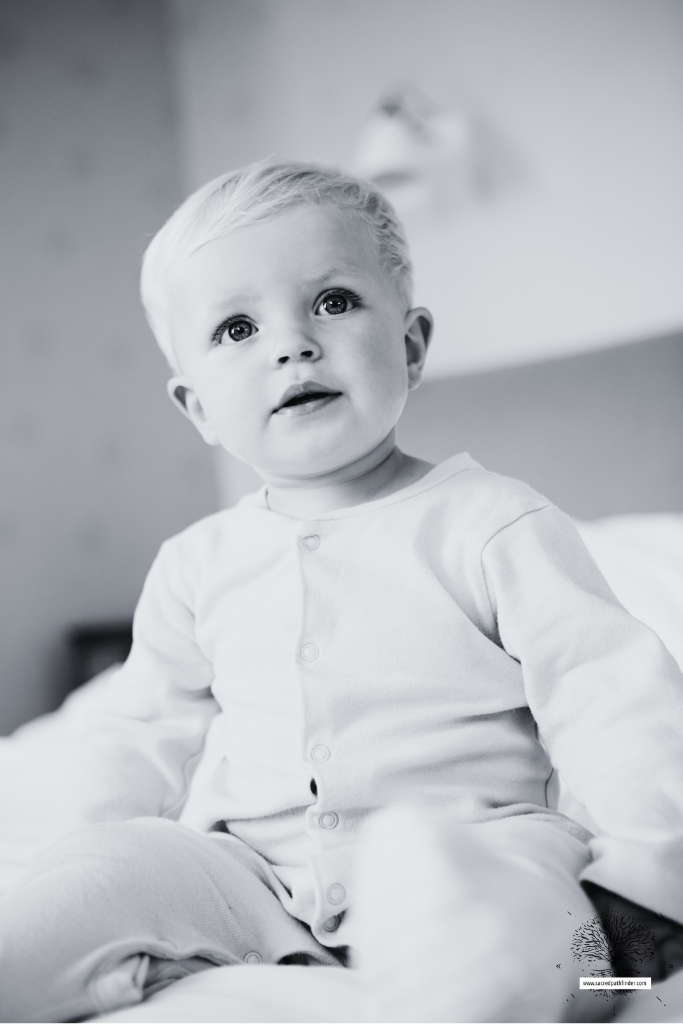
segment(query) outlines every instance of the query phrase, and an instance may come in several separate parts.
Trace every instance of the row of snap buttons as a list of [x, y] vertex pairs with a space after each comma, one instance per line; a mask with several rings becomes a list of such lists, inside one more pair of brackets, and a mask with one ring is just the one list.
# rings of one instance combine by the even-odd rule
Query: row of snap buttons
[[[327, 894], [328, 901], [334, 905], [341, 904], [346, 897], [346, 890], [339, 882], [328, 887]], [[319, 824], [324, 829], [333, 829], [338, 825], [339, 819], [335, 812], [326, 812], [319, 816]], [[331, 755], [330, 749], [323, 745], [316, 745], [311, 752], [311, 759], [317, 762], [327, 761]], [[311, 643], [307, 643], [302, 646], [300, 653], [304, 660], [310, 662], [317, 659], [319, 652], [317, 646]], [[320, 544], [320, 536], [313, 534], [302, 538], [302, 544], [309, 551], [316, 550]], [[333, 915], [324, 921], [322, 926], [325, 931], [330, 932], [336, 931], [340, 923], [340, 915]]]
[[[327, 893], [328, 900], [332, 905], [337, 905], [343, 902], [346, 896], [346, 890], [341, 884], [335, 883], [328, 888]], [[319, 816], [319, 824], [324, 829], [333, 829], [338, 825], [339, 819], [335, 812], [326, 812]], [[323, 745], [316, 745], [311, 752], [311, 759], [317, 762], [327, 761], [331, 755], [330, 749]], [[313, 643], [307, 643], [302, 646], [300, 653], [303, 659], [310, 662], [317, 659], [319, 653], [318, 648]], [[314, 550], [319, 547], [320, 539], [318, 535], [313, 534], [302, 538], [302, 544], [308, 550]], [[328, 932], [336, 931], [339, 926], [340, 920], [339, 915], [334, 915], [323, 922], [323, 929]]]

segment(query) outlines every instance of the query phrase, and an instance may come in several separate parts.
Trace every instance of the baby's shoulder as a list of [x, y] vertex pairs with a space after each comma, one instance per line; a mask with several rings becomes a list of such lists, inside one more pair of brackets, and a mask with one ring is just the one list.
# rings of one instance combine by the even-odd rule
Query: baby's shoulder
[[549, 499], [522, 481], [488, 470], [469, 458], [463, 469], [445, 478], [440, 489], [441, 495], [434, 495], [435, 500], [442, 500], [447, 507], [447, 519], [467, 533], [482, 546], [496, 534], [524, 516], [553, 506]]
[[242, 549], [250, 538], [255, 526], [253, 511], [249, 500], [245, 499], [236, 506], [213, 513], [193, 523], [164, 542], [161, 547], [160, 558], [178, 565], [188, 571], [230, 560], [230, 551]]

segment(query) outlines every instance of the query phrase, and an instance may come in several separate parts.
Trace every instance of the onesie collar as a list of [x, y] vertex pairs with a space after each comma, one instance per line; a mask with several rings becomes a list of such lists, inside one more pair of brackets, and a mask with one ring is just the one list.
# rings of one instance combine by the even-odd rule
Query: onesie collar
[[245, 496], [236, 507], [244, 509], [253, 509], [281, 520], [288, 520], [293, 523], [300, 522], [312, 522], [345, 519], [370, 513], [385, 507], [408, 500], [439, 485], [448, 479], [462, 472], [483, 468], [465, 451], [453, 456], [436, 466], [417, 481], [386, 496], [356, 505], [331, 511], [303, 521], [271, 510], [267, 503], [267, 486], [263, 485], [259, 490]]

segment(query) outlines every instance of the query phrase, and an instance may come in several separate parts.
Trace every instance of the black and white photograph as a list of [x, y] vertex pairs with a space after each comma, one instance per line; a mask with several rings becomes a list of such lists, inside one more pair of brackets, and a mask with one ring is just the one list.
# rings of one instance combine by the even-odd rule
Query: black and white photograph
[[162, 1024], [505, 1024], [513, 1022], [683, 1023], [683, 0], [0, 0], [0, 1001], [0, 1022]]

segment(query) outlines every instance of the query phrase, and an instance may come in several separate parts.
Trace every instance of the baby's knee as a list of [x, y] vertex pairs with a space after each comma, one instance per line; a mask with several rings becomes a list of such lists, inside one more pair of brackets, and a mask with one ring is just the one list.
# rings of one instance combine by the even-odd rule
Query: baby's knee
[[119, 882], [129, 888], [135, 879], [153, 871], [169, 848], [169, 830], [173, 830], [174, 823], [155, 818], [141, 818], [126, 821], [95, 824], [65, 835], [48, 848], [36, 862], [26, 881], [61, 877], [62, 883], [72, 878], [82, 892], [90, 888], [116, 887]]

